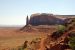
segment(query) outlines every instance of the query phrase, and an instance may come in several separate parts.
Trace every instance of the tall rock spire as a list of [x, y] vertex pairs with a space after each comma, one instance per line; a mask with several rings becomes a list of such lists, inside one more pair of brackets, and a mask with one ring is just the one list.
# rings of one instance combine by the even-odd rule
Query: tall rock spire
[[26, 21], [26, 25], [30, 24], [29, 23], [28, 15], [27, 14]]

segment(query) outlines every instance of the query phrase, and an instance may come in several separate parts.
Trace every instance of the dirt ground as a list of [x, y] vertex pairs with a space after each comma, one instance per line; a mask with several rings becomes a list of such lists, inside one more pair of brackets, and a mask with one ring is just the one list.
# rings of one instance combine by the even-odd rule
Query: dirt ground
[[24, 42], [25, 40], [30, 41], [33, 39], [41, 37], [44, 37], [45, 35], [45, 34], [41, 32], [42, 33], [38, 32], [35, 32], [37, 33], [31, 32], [32, 33], [28, 32], [22, 32], [18, 30], [21, 28], [13, 27], [15, 28], [11, 27], [9, 28], [5, 27], [7, 28], [0, 28], [0, 50], [10, 48], [16, 48], [17, 46], [21, 46]]

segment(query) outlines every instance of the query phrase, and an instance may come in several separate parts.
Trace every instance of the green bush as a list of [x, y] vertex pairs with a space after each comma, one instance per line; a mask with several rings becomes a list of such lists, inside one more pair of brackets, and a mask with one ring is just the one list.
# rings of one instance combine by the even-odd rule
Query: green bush
[[68, 45], [69, 43], [69, 46], [73, 49], [71, 50], [75, 50], [75, 37], [70, 37], [69, 40]]
[[66, 27], [63, 25], [58, 25], [58, 31], [62, 32], [65, 31]]

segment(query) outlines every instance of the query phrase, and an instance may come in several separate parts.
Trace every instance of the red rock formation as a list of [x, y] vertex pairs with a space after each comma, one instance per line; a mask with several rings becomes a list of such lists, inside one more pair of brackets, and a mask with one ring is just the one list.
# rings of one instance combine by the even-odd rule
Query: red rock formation
[[41, 13], [43, 14], [35, 14], [31, 15], [31, 17], [29, 21], [29, 24], [34, 25], [50, 25], [59, 24], [63, 24], [63, 20], [60, 19], [55, 17], [53, 14]]

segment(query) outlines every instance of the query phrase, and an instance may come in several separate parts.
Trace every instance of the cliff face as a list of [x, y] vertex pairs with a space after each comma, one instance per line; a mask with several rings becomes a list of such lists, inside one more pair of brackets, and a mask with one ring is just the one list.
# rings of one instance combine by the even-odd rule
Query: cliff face
[[36, 14], [31, 15], [31, 17], [29, 21], [29, 24], [34, 25], [52, 25], [59, 24], [63, 24], [65, 22], [61, 19], [57, 18], [52, 14], [48, 14], [42, 13], [43, 14], [38, 14], [34, 15]]

